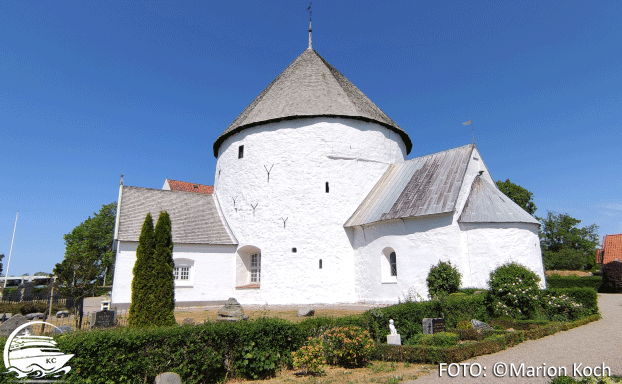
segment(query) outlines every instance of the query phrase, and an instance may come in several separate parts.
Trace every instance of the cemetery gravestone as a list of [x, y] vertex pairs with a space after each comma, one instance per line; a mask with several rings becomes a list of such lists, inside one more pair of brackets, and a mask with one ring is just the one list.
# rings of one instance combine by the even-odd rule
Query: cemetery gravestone
[[489, 325], [481, 321], [474, 319], [472, 319], [471, 322], [475, 330], [493, 330], [493, 328]]
[[245, 320], [249, 317], [244, 315], [243, 309], [241, 305], [240, 305], [235, 298], [229, 298], [225, 304], [218, 312], [218, 321], [234, 321]]
[[20, 285], [18, 288], [19, 301], [32, 301], [34, 297], [34, 290], [35, 284], [31, 282], [24, 282], [26, 283]]
[[42, 313], [31, 313], [29, 314], [28, 314], [24, 317], [28, 320], [32, 320], [43, 319], [45, 315]]
[[20, 314], [16, 314], [6, 321], [0, 325], [0, 335], [7, 337], [17, 328], [22, 325], [29, 322], [26, 318]]
[[300, 308], [297, 312], [297, 316], [300, 317], [307, 317], [314, 316], [315, 312], [315, 310], [309, 307], [302, 307], [304, 308]]
[[182, 321], [182, 325], [195, 325], [195, 320], [192, 318], [186, 318]]
[[182, 384], [181, 379], [179, 375], [175, 373], [171, 372], [168, 372], [157, 375], [155, 380], [155, 384]]
[[445, 320], [444, 318], [424, 318], [422, 322], [423, 334], [432, 334], [446, 331]]
[[67, 311], [59, 311], [56, 313], [56, 317], [58, 318], [62, 318], [69, 317], [69, 312]]
[[115, 315], [116, 315], [115, 311], [109, 310], [96, 311], [92, 316], [91, 323], [91, 328], [106, 328], [115, 326]]

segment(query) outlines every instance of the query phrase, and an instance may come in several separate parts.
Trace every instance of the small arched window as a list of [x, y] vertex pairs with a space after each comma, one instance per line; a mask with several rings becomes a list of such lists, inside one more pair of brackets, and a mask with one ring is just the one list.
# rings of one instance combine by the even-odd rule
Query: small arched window
[[391, 276], [397, 276], [396, 258], [396, 254], [395, 252], [391, 252], [389, 258], [389, 262], [390, 266]]

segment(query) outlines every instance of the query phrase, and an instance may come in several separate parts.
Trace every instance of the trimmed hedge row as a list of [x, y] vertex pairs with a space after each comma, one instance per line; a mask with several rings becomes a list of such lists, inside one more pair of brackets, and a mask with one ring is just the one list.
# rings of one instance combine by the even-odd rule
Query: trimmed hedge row
[[594, 315], [599, 313], [597, 292], [594, 289], [585, 287], [577, 287], [573, 288], [559, 288], [549, 289], [544, 292], [550, 292], [556, 295], [566, 295], [568, 296], [583, 306], [585, 311], [583, 315], [586, 316]]
[[[436, 364], [440, 362], [449, 363], [457, 363], [478, 356], [497, 352], [516, 345], [526, 340], [534, 340], [562, 331], [568, 330], [600, 319], [600, 315], [594, 315], [569, 323], [558, 323], [536, 329], [504, 333], [492, 331], [483, 332], [476, 337], [479, 341], [473, 343], [463, 344], [450, 348], [440, 348], [428, 346], [399, 346], [382, 344], [378, 346], [376, 360]], [[457, 333], [469, 333], [470, 330], [451, 330]]]
[[575, 276], [569, 276], [551, 275], [546, 278], [548, 288], [585, 288], [583, 287], [591, 288], [597, 290], [600, 286], [602, 282], [602, 276], [587, 276], [583, 277]]
[[92, 384], [122, 383], [152, 383], [158, 373], [170, 371], [180, 374], [184, 383], [208, 383], [222, 381], [229, 376], [256, 378], [270, 376], [284, 363], [290, 363], [291, 353], [303, 345], [305, 336], [300, 327], [288, 321], [274, 318], [266, 318], [253, 321], [233, 323], [209, 323], [197, 326], [165, 327], [140, 329], [124, 328], [68, 334], [57, 337], [58, 346], [63, 352], [75, 354], [69, 364], [72, 368], [65, 378], [69, 383], [84, 383], [87, 376]]
[[386, 342], [384, 338], [387, 334], [387, 330], [389, 319], [393, 319], [398, 330], [403, 340], [407, 340], [416, 334], [423, 333], [422, 322], [423, 318], [444, 317], [447, 328], [455, 328], [459, 321], [475, 319], [486, 321], [488, 317], [487, 304], [489, 295], [485, 292], [480, 294], [470, 295], [447, 296], [443, 301], [409, 302], [393, 306], [372, 309], [364, 314], [372, 338], [378, 342]]

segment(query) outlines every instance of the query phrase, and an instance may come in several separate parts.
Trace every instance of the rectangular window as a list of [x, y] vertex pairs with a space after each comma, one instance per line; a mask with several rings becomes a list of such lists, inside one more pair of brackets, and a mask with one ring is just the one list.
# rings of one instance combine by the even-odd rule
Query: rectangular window
[[244, 154], [244, 145], [240, 145], [239, 148], [238, 157], [239, 159], [243, 158]]
[[250, 269], [251, 275], [251, 280], [250, 278], [251, 283], [260, 283], [261, 265], [261, 255], [258, 253], [256, 253], [251, 255], [251, 271]]
[[189, 280], [190, 272], [190, 267], [174, 267], [173, 271], [174, 279], [177, 280]]

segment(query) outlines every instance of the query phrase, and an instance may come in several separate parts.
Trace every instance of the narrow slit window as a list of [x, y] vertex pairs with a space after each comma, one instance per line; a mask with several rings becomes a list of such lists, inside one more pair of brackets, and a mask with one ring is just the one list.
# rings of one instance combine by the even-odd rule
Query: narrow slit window
[[240, 145], [239, 148], [238, 154], [238, 158], [240, 159], [244, 157], [244, 145]]
[[325, 192], [328, 193], [329, 193], [329, 182], [326, 182], [325, 185]]
[[390, 268], [391, 276], [397, 276], [396, 258], [396, 254], [395, 252], [391, 252], [389, 259], [390, 264]]
[[322, 269], [323, 266], [322, 259], [319, 259], [319, 269]]

